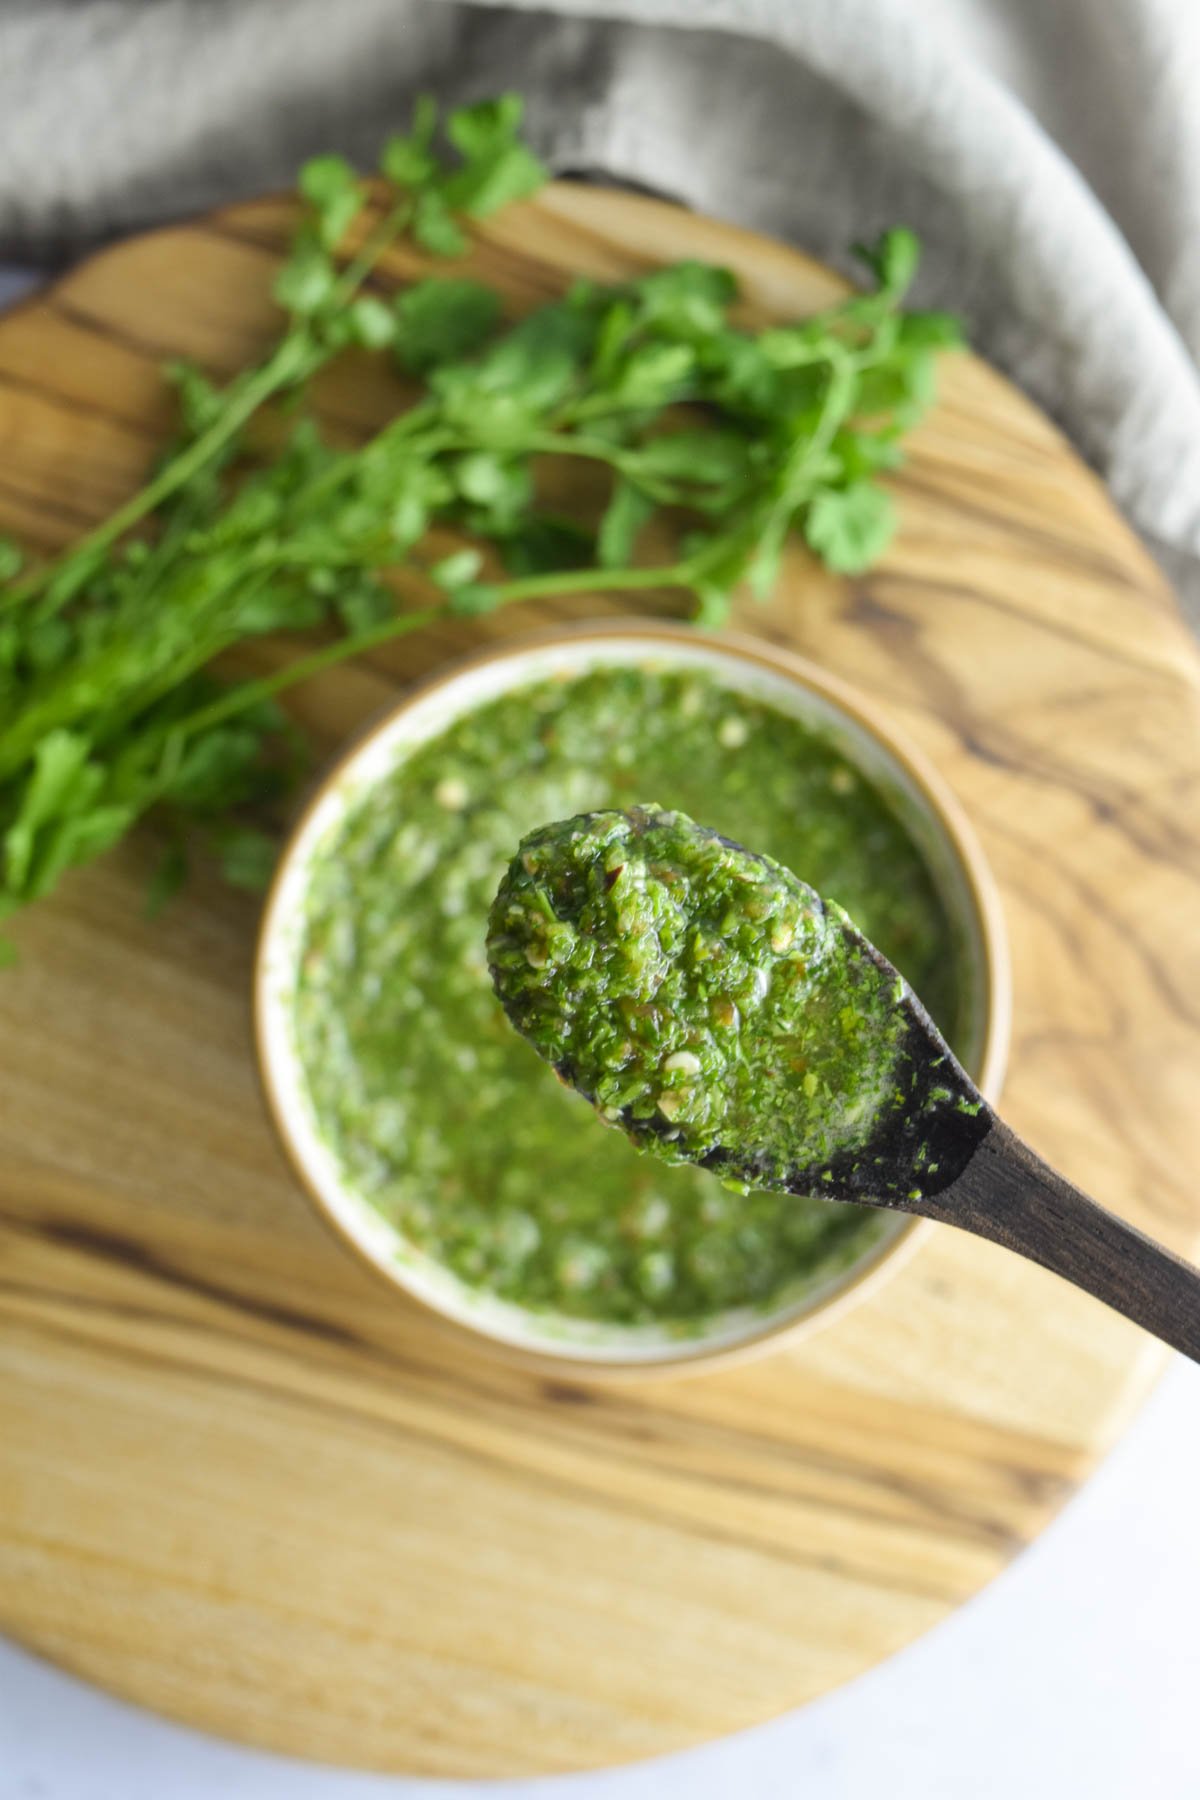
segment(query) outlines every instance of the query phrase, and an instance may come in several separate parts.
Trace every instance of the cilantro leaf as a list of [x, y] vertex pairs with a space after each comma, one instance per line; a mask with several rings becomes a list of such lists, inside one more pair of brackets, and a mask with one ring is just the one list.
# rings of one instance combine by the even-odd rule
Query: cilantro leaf
[[323, 208], [355, 189], [357, 182], [356, 171], [346, 159], [338, 155], [328, 154], [309, 159], [300, 169], [297, 184], [302, 195], [316, 208]]
[[[931, 401], [937, 352], [959, 340], [947, 314], [900, 312], [919, 252], [911, 232], [888, 232], [864, 255], [875, 286], [807, 319], [757, 332], [730, 323], [738, 286], [731, 272], [692, 260], [609, 285], [582, 279], [562, 298], [505, 329], [497, 293], [464, 277], [420, 280], [394, 298], [372, 271], [401, 234], [436, 255], [458, 256], [469, 243], [462, 222], [537, 190], [547, 172], [521, 139], [522, 102], [508, 95], [451, 113], [440, 149], [436, 103], [419, 99], [409, 133], [387, 139], [379, 159], [390, 192], [381, 208], [350, 162], [336, 155], [311, 158], [298, 177], [305, 211], [274, 287], [283, 311], [278, 339], [259, 363], [221, 382], [187, 362], [171, 366], [180, 416], [175, 440], [143, 489], [56, 561], [27, 569], [16, 546], [0, 538], [0, 917], [49, 891], [65, 870], [102, 853], [147, 812], [161, 810], [172, 835], [147, 903], [158, 908], [185, 876], [189, 834], [210, 843], [235, 883], [261, 886], [275, 857], [273, 839], [247, 811], [279, 794], [301, 766], [303, 742], [273, 698], [291, 683], [437, 617], [478, 615], [511, 600], [580, 591], [619, 570], [623, 589], [683, 589], [702, 624], [720, 623], [740, 582], [763, 595], [774, 581], [790, 530], [799, 529], [832, 569], [854, 574], [881, 551], [892, 529], [892, 503], [873, 478], [900, 458], [902, 437]], [[344, 347], [389, 355], [423, 390], [364, 444], [327, 440], [308, 402], [309, 381]], [[259, 678], [229, 685], [206, 672], [211, 661], [252, 635], [326, 625], [336, 634]], [[565, 458], [597, 477], [572, 486], [572, 495], [609, 493], [576, 520], [548, 505]], [[642, 528], [679, 545], [674, 562], [639, 563]], [[397, 566], [426, 596], [401, 605], [382, 572]], [[508, 580], [483, 579], [484, 551], [504, 559]], [[445, 533], [467, 531], [475, 543], [439, 556]]]
[[602, 568], [621, 567], [631, 561], [639, 531], [655, 512], [655, 501], [626, 479], [618, 479], [601, 523], [597, 539], [597, 560]]
[[452, 592], [473, 582], [482, 565], [482, 557], [479, 551], [468, 548], [447, 555], [429, 570], [430, 577], [438, 586]]
[[641, 466], [652, 472], [690, 482], [718, 485], [735, 483], [745, 478], [750, 467], [750, 451], [746, 440], [734, 433], [712, 429], [679, 431], [651, 439], [640, 448], [638, 459]]
[[881, 554], [891, 540], [895, 526], [895, 510], [890, 495], [872, 482], [861, 480], [841, 490], [832, 489], [816, 494], [803, 521], [804, 537], [833, 571], [851, 575], [861, 573]]
[[419, 188], [430, 182], [437, 175], [439, 166], [431, 147], [438, 119], [437, 102], [428, 94], [421, 94], [416, 101], [410, 134], [390, 136], [385, 142], [380, 157], [380, 167], [386, 178], [400, 188]]
[[729, 591], [717, 583], [699, 578], [694, 584], [696, 604], [693, 616], [695, 623], [702, 629], [710, 630], [718, 629], [727, 623], [731, 608], [731, 597]]
[[636, 285], [634, 291], [640, 315], [665, 333], [686, 340], [707, 339], [724, 328], [728, 309], [738, 295], [738, 282], [730, 270], [696, 261], [684, 261], [645, 276]]
[[962, 323], [957, 316], [946, 312], [929, 311], [899, 315], [897, 337], [898, 345], [904, 348], [936, 348], [940, 349], [961, 347], [964, 341]]
[[912, 283], [920, 258], [920, 244], [915, 234], [906, 227], [897, 227], [884, 232], [874, 245], [854, 245], [855, 253], [874, 275], [881, 293], [890, 300], [900, 299]]
[[396, 336], [397, 322], [393, 309], [389, 308], [382, 299], [372, 294], [362, 294], [353, 301], [349, 310], [349, 316], [352, 321], [357, 342], [367, 349], [382, 349], [391, 343]]
[[361, 204], [356, 171], [344, 158], [336, 155], [325, 155], [310, 159], [301, 169], [298, 181], [300, 191], [313, 207], [317, 216], [317, 233], [321, 244], [327, 251], [335, 248], [360, 210]]
[[144, 916], [149, 919], [157, 918], [185, 884], [189, 873], [189, 860], [185, 845], [180, 840], [173, 840], [166, 846], [148, 885], [144, 902]]
[[233, 886], [252, 892], [262, 892], [269, 886], [278, 857], [279, 846], [275, 839], [261, 829], [251, 826], [231, 825], [222, 828], [214, 838], [224, 877]]
[[392, 304], [397, 322], [396, 354], [402, 368], [409, 373], [423, 374], [443, 363], [455, 361], [481, 348], [494, 331], [500, 315], [500, 301], [493, 290], [476, 281], [465, 278], [429, 277], [405, 289]]
[[502, 537], [500, 547], [505, 567], [511, 574], [526, 576], [587, 567], [597, 555], [595, 534], [573, 520], [544, 514], [526, 514], [509, 528]]
[[33, 766], [18, 812], [4, 835], [5, 885], [11, 892], [20, 893], [31, 885], [39, 834], [57, 820], [86, 812], [103, 782], [103, 772], [89, 762], [92, 744], [84, 734], [61, 728], [48, 732], [35, 747]]
[[366, 576], [350, 577], [336, 591], [333, 597], [334, 608], [341, 623], [347, 631], [356, 633], [364, 631], [382, 623], [395, 614], [395, 599], [386, 587]]
[[515, 201], [529, 197], [546, 184], [548, 173], [544, 166], [524, 145], [515, 142], [506, 145], [480, 163], [469, 165], [446, 182], [442, 193], [447, 205], [475, 217], [483, 217]]
[[330, 298], [336, 286], [336, 273], [322, 245], [315, 236], [310, 238], [300, 237], [274, 283], [274, 297], [282, 307], [301, 318], [309, 318], [316, 314]]
[[665, 407], [678, 397], [679, 391], [695, 364], [695, 351], [688, 343], [649, 343], [633, 351], [617, 369], [612, 392], [626, 404], [655, 409]]
[[532, 476], [527, 459], [503, 456], [493, 451], [478, 450], [457, 459], [453, 471], [454, 481], [464, 500], [468, 503], [465, 522], [472, 531], [488, 535], [504, 536], [531, 502], [534, 490]]
[[548, 180], [548, 171], [519, 137], [525, 106], [519, 95], [509, 93], [452, 112], [447, 123], [447, 136], [464, 157], [464, 166], [445, 180], [442, 191], [448, 206], [479, 218], [536, 192]]
[[465, 582], [455, 586], [451, 592], [449, 604], [451, 612], [457, 616], [472, 617], [490, 612], [502, 601], [502, 593], [493, 583]]
[[464, 157], [472, 162], [485, 160], [501, 151], [516, 139], [523, 119], [524, 103], [520, 95], [511, 92], [462, 107], [452, 112], [447, 122], [447, 136]]
[[418, 194], [412, 228], [415, 240], [423, 248], [436, 255], [452, 258], [464, 255], [469, 245], [466, 235], [456, 222], [443, 195], [435, 189], [427, 189]]

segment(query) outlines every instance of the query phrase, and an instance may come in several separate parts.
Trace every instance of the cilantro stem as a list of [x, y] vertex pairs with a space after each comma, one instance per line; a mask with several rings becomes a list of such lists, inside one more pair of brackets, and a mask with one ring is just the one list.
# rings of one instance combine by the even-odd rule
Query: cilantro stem
[[407, 198], [390, 210], [368, 236], [357, 254], [346, 267], [333, 289], [330, 299], [331, 307], [339, 307], [354, 294], [377, 264], [381, 257], [404, 230], [412, 218], [414, 210], [413, 202]]
[[[300, 175], [307, 207], [274, 290], [283, 308], [279, 336], [260, 361], [219, 386], [190, 364], [178, 371], [187, 437], [109, 518], [48, 564], [22, 573], [19, 547], [0, 541], [0, 916], [49, 891], [65, 869], [96, 857], [149, 808], [164, 802], [199, 831], [235, 831], [235, 809], [275, 790], [279, 760], [263, 754], [297, 729], [263, 702], [401, 635], [522, 601], [682, 589], [698, 621], [721, 623], [738, 582], [768, 592], [789, 531], [798, 525], [829, 566], [853, 573], [877, 555], [890, 529], [889, 503], [873, 476], [895, 462], [894, 441], [929, 401], [933, 349], [955, 338], [943, 315], [897, 317], [918, 254], [911, 234], [889, 233], [867, 255], [878, 288], [799, 326], [744, 333], [726, 316], [734, 285], [724, 272], [686, 262], [611, 288], [589, 284], [498, 336], [499, 299], [465, 276], [420, 280], [402, 300], [360, 290], [402, 232], [433, 253], [456, 256], [467, 242], [454, 215], [481, 215], [534, 190], [545, 174], [515, 138], [521, 105], [511, 97], [453, 114], [448, 137], [462, 160], [448, 169], [432, 146], [435, 109], [419, 105], [411, 137], [390, 139], [381, 158], [388, 189], [369, 188], [342, 157], [317, 158]], [[250, 452], [245, 426], [265, 406], [305, 400], [312, 377], [346, 345], [393, 352], [426, 382], [424, 396], [364, 442], [341, 447], [307, 413], [271, 453]], [[334, 622], [372, 621], [265, 675], [217, 689], [195, 679], [206, 663], [244, 639]], [[584, 459], [613, 471], [612, 494], [596, 532], [544, 508], [541, 457]], [[698, 526], [667, 565], [633, 565], [640, 528], [682, 507]], [[433, 585], [398, 612], [384, 572], [403, 568]], [[495, 582], [477, 573], [489, 547], [538, 572]], [[443, 555], [439, 533], [465, 529], [477, 547]], [[868, 421], [883, 416], [887, 443]]]
[[443, 603], [384, 621], [378, 625], [337, 640], [267, 676], [239, 683], [218, 699], [194, 713], [163, 728], [163, 735], [167, 740], [181, 739], [219, 723], [354, 656], [378, 647], [392, 639], [435, 622], [446, 615], [449, 606]]
[[838, 431], [845, 422], [852, 408], [856, 389], [854, 360], [838, 346], [830, 344], [828, 354], [831, 372], [817, 420], [809, 436], [797, 440], [780, 471], [775, 498], [760, 529], [760, 538], [765, 544], [782, 538], [789, 528], [794, 514], [811, 496], [811, 489], [820, 472], [820, 466]]
[[312, 352], [307, 333], [295, 332], [285, 337], [272, 357], [227, 401], [221, 416], [128, 501], [74, 545], [67, 556], [30, 573], [0, 594], [0, 610], [16, 604], [44, 590], [60, 572], [77, 562], [86, 562], [110, 545], [187, 482], [227, 443], [268, 397], [304, 372], [305, 350]]
[[[311, 375], [336, 349], [319, 343], [307, 325], [293, 326], [261, 368], [241, 383], [239, 391], [227, 394], [220, 416], [98, 527], [74, 544], [66, 556], [35, 570], [0, 593], [0, 612], [43, 592], [66, 567], [87, 562], [116, 541], [186, 483], [218, 453], [265, 402], [282, 389]], [[407, 198], [384, 217], [340, 276], [330, 295], [330, 308], [338, 312], [361, 285], [411, 218], [414, 206]]]
[[810, 436], [796, 445], [785, 466], [782, 483], [785, 499], [791, 499], [793, 509], [798, 500], [806, 497], [802, 490], [812, 479], [839, 429], [849, 415], [855, 392], [855, 371], [853, 359], [832, 345], [829, 350], [831, 373], [819, 416]]
[[677, 484], [662, 480], [647, 469], [637, 450], [628, 450], [602, 439], [575, 434], [549, 432], [530, 435], [522, 447], [531, 454], [565, 455], [603, 462], [632, 480], [648, 494], [658, 499], [664, 504], [677, 504], [686, 499], [686, 491]]
[[[346, 661], [417, 629], [455, 615], [451, 599], [441, 603], [395, 617], [360, 632], [343, 637], [267, 676], [241, 683], [202, 709], [163, 728], [165, 738], [181, 739], [208, 728]], [[603, 570], [592, 568], [533, 576], [497, 585], [492, 591], [495, 600], [489, 611], [521, 601], [581, 592], [689, 586], [695, 569], [694, 559], [685, 559], [670, 565]]]
[[628, 591], [646, 588], [690, 587], [697, 567], [697, 558], [686, 558], [667, 565], [643, 565], [605, 569], [590, 567], [522, 578], [496, 586], [497, 605], [506, 605], [516, 601], [590, 592]]

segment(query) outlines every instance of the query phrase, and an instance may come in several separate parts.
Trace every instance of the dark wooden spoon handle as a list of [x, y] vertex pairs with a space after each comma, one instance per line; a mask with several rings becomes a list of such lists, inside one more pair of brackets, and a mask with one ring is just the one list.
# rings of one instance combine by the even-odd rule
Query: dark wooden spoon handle
[[1073, 1283], [1200, 1363], [1200, 1271], [1085, 1196], [1043, 1161], [998, 1119], [960, 1176], [945, 1191], [912, 1209], [980, 1235], [1020, 1253]]

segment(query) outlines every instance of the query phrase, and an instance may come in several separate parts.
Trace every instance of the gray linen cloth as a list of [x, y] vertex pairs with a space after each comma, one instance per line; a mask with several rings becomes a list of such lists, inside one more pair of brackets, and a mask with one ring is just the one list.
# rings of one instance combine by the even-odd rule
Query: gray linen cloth
[[1066, 429], [1169, 568], [1200, 619], [1200, 0], [555, 0], [494, 6], [415, 0], [0, 0], [0, 256], [27, 262], [59, 260], [105, 238], [287, 182], [304, 154], [331, 147], [367, 162], [423, 86], [453, 101], [512, 87], [527, 94], [532, 139], [557, 170], [616, 177], [774, 233], [846, 267], [846, 245], [897, 221], [914, 225], [927, 245], [919, 299], [965, 313], [975, 344], [1018, 379]]

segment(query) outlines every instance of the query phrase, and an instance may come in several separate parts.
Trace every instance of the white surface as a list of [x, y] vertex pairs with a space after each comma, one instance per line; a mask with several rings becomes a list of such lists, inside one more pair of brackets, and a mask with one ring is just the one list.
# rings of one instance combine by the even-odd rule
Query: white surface
[[1177, 1361], [1110, 1460], [1042, 1538], [990, 1588], [920, 1642], [850, 1686], [783, 1720], [683, 1756], [598, 1776], [503, 1784], [410, 1782], [320, 1769], [227, 1747], [138, 1713], [0, 1643], [0, 1800], [318, 1800], [467, 1800], [468, 1795], [518, 1800], [876, 1800], [1114, 1800], [1193, 1800], [1200, 1792], [1199, 1635], [1200, 1544], [1195, 1515], [1200, 1487], [1200, 1368]]

